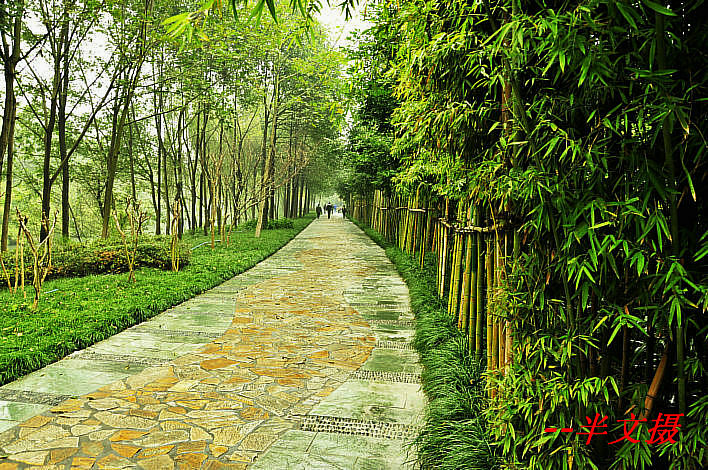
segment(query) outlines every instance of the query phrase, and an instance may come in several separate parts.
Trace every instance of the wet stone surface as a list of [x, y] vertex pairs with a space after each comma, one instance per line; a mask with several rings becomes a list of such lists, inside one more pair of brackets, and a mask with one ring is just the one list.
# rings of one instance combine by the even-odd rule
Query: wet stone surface
[[406, 288], [383, 252], [354, 225], [339, 218], [317, 220], [280, 251], [251, 270], [148, 321], [0, 388], [0, 470], [27, 468], [131, 468], [154, 469], [192, 468], [225, 469], [414, 468], [408, 444], [416, 432], [424, 402], [419, 383], [420, 366], [410, 344], [413, 321]]

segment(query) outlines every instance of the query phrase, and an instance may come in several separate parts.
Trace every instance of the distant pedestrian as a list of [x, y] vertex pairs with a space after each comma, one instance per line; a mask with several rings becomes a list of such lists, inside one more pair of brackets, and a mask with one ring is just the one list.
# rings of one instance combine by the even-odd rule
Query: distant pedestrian
[[326, 213], [327, 211], [328, 219], [332, 218], [331, 217], [331, 215], [333, 210], [333, 206], [331, 203], [327, 203], [327, 204], [325, 207]]
[[318, 203], [316, 207], [316, 215], [318, 219], [319, 219], [322, 214], [322, 208], [319, 203]]
[[346, 212], [347, 210], [345, 205], [342, 205], [341, 210], [343, 219], [346, 219]]

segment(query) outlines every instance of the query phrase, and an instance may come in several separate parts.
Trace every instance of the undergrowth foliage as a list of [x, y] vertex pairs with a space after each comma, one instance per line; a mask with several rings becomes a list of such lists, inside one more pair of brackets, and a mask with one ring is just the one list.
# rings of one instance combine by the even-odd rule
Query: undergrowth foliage
[[[72, 243], [60, 248], [56, 248], [52, 255], [52, 265], [46, 279], [53, 279], [103, 274], [117, 274], [129, 271], [129, 261], [122, 241], [117, 239], [99, 239], [88, 243]], [[137, 240], [135, 247], [135, 255], [134, 268], [149, 267], [165, 270], [170, 269], [169, 239], [164, 236], [140, 236]], [[15, 256], [14, 250], [1, 255], [6, 266], [11, 282], [14, 282]], [[27, 278], [31, 277], [31, 253], [24, 252], [24, 264]], [[180, 264], [185, 265], [189, 263], [190, 253], [186, 251], [180, 254]], [[5, 286], [0, 285], [0, 289]]]
[[[708, 372], [708, 307], [706, 140], [708, 133], [708, 58], [706, 54], [708, 5], [702, 0], [692, 2], [593, 0], [575, 2], [538, 0], [485, 0], [473, 2], [410, 1], [388, 6], [377, 20], [400, 34], [389, 38], [397, 52], [388, 72], [395, 77], [398, 105], [391, 118], [397, 134], [392, 149], [403, 163], [394, 179], [402, 195], [427, 190], [438, 216], [452, 217], [458, 206], [473, 207], [478, 226], [488, 227], [503, 219], [505, 234], [515, 241], [503, 257], [503, 284], [490, 311], [513, 330], [511, 364], [502, 372], [487, 374], [492, 396], [483, 416], [507, 468], [558, 469], [699, 469], [708, 467]], [[649, 431], [661, 414], [682, 414], [676, 442], [650, 443]], [[577, 433], [544, 432], [546, 427], [579, 427], [597, 415], [608, 417], [607, 435], [595, 436], [589, 444]], [[648, 421], [631, 436], [640, 442], [608, 443], [623, 435], [623, 421], [633, 414]], [[358, 195], [374, 211], [371, 194]]]

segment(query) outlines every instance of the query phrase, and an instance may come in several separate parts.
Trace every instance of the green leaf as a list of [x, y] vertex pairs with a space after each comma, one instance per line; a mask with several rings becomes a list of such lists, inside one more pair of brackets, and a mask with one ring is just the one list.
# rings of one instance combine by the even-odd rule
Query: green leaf
[[265, 0], [268, 7], [270, 13], [273, 19], [276, 24], [278, 23], [278, 20], [275, 8], [275, 0]]
[[593, 230], [601, 227], [606, 226], [611, 224], [611, 221], [605, 221], [594, 225], [589, 228], [589, 230]]
[[180, 13], [182, 14], [175, 15], [170, 17], [163, 20], [161, 24], [164, 26], [168, 25], [173, 23], [182, 22], [188, 18], [189, 14], [187, 13]]
[[254, 17], [256, 20], [256, 24], [260, 24], [260, 22], [264, 6], [265, 6], [265, 0], [257, 0], [257, 2], [254, 6], [248, 19], [249, 23]]
[[645, 5], [656, 12], [668, 16], [677, 16], [673, 11], [667, 8], [662, 5], [651, 0], [642, 0]]
[[621, 1], [617, 1], [615, 4], [618, 10], [629, 24], [631, 25], [634, 30], [639, 30], [633, 16], [633, 9], [627, 9]]

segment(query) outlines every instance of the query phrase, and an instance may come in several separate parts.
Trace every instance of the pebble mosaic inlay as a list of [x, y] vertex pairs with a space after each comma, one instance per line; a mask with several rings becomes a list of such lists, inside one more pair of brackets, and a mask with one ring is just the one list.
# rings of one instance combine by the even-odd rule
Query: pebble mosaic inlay
[[105, 354], [84, 350], [73, 353], [68, 357], [77, 359], [101, 361], [114, 362], [118, 362], [151, 366], [164, 364], [168, 362], [163, 360], [150, 358], [127, 355], [111, 354]]
[[56, 405], [72, 397], [68, 395], [60, 395], [20, 390], [16, 390], [8, 388], [0, 389], [0, 400], [12, 402], [29, 403], [37, 404]]
[[369, 323], [374, 326], [391, 326], [404, 327], [412, 329], [415, 327], [415, 320], [369, 320]]
[[354, 379], [378, 381], [409, 383], [421, 383], [421, 378], [420, 374], [399, 372], [374, 371], [370, 370], [357, 370], [351, 374], [350, 378]]
[[408, 440], [416, 435], [418, 428], [414, 426], [398, 423], [384, 422], [316, 415], [306, 415], [303, 419], [300, 430], [305, 431], [326, 432], [359, 435], [390, 439], [399, 439]]
[[186, 330], [171, 330], [155, 328], [136, 327], [131, 330], [137, 332], [153, 334], [156, 334], [167, 337], [194, 337], [213, 338], [217, 338], [221, 336], [221, 334], [202, 331]]
[[410, 343], [399, 341], [378, 341], [375, 346], [377, 348], [387, 349], [408, 350], [414, 350], [414, 347]]

